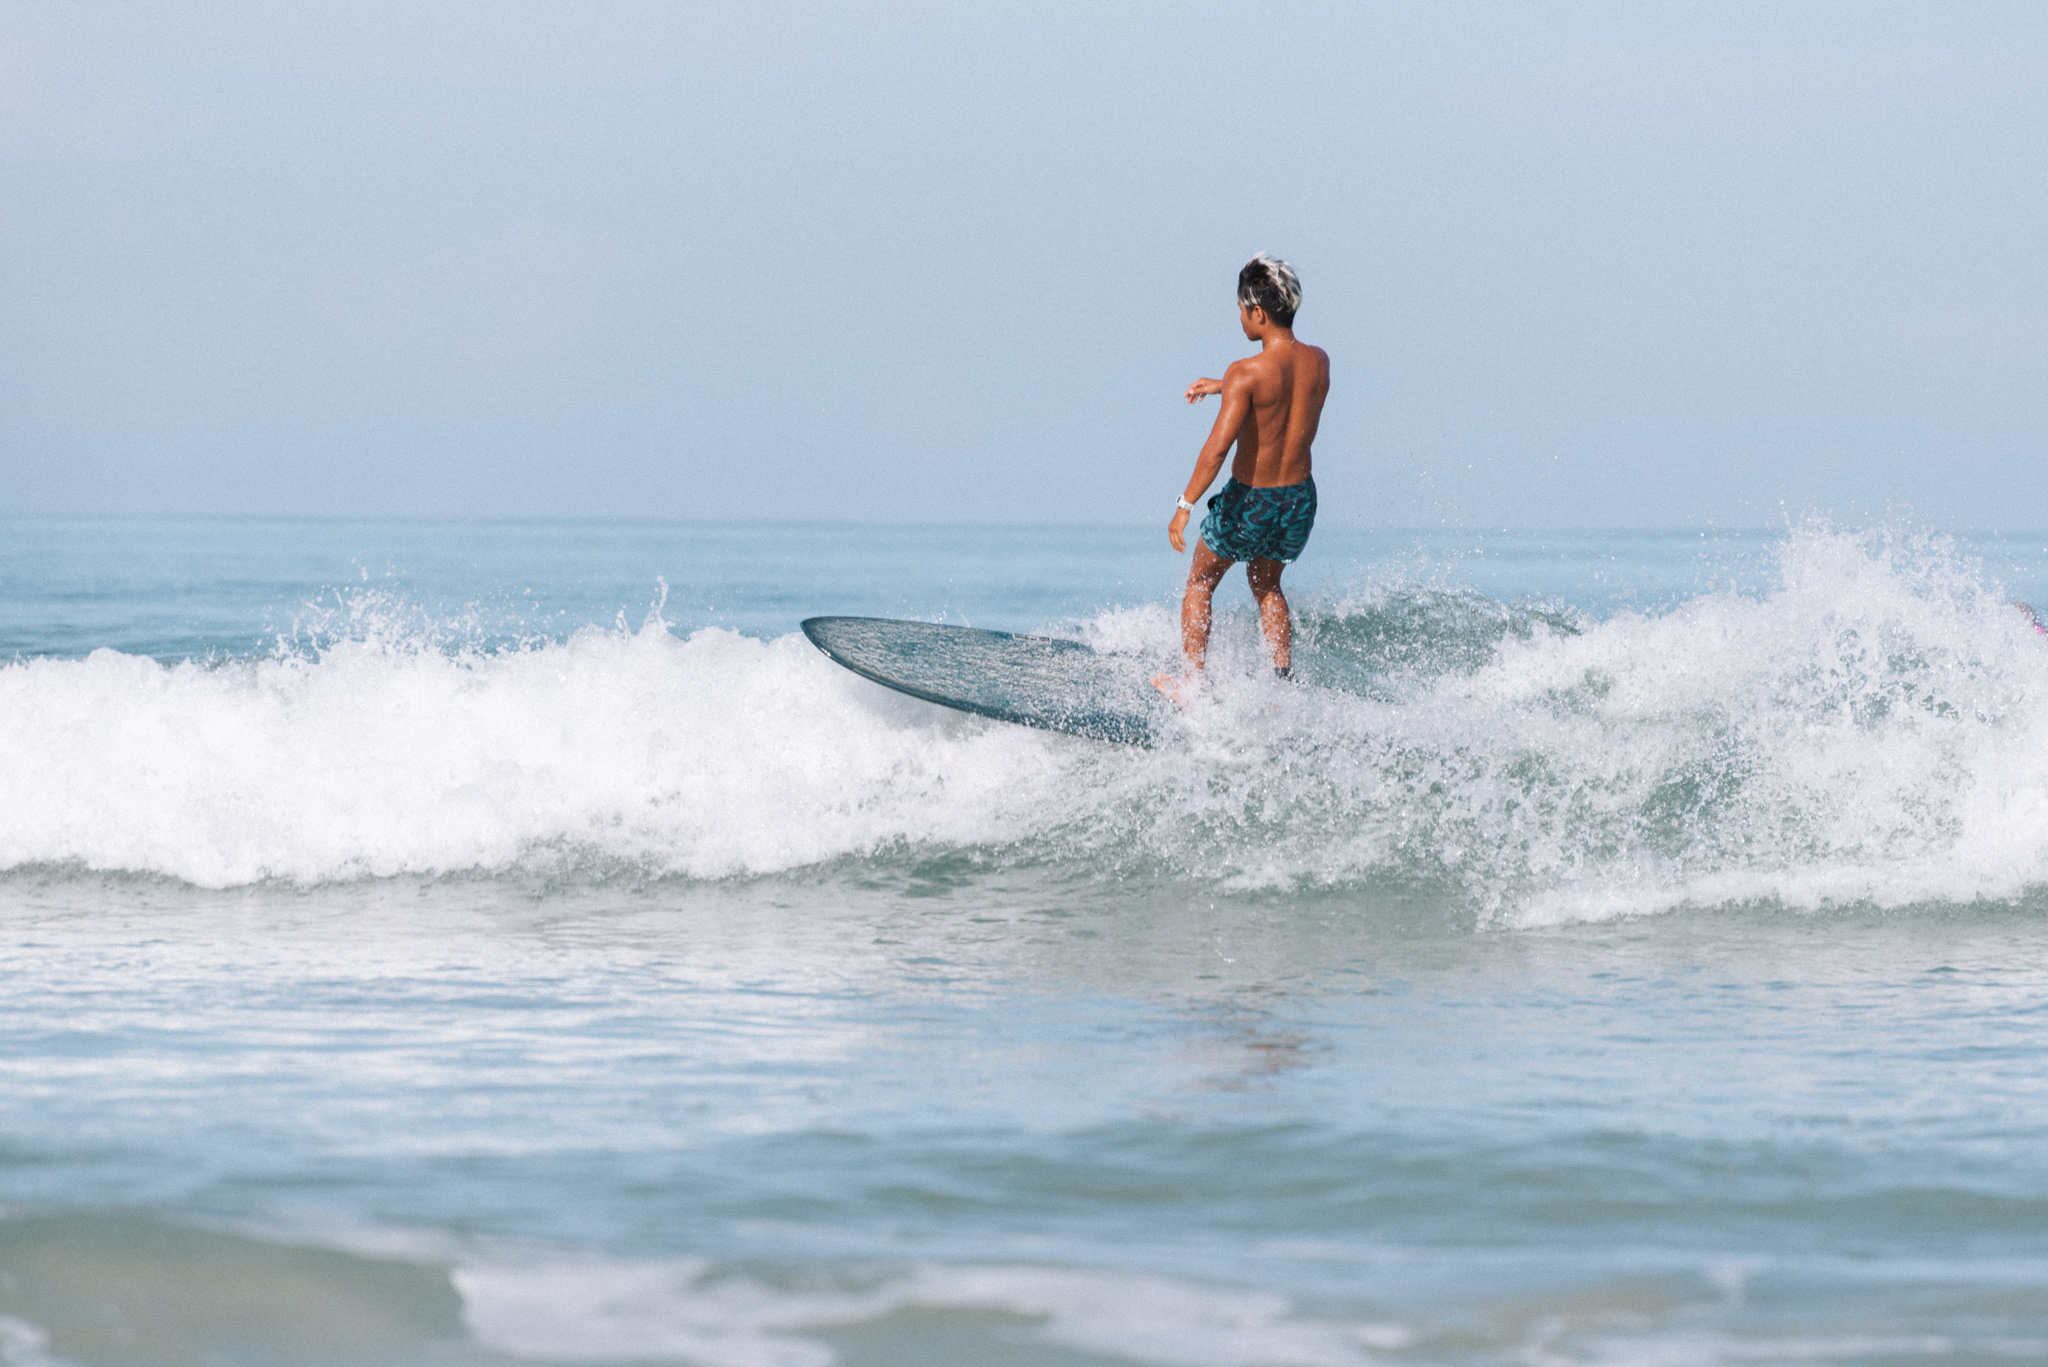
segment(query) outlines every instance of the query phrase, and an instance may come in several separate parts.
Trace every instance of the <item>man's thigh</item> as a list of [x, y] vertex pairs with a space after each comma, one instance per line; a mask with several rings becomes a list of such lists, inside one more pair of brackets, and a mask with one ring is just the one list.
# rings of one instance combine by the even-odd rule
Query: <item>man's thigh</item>
[[1247, 572], [1251, 587], [1256, 594], [1279, 590], [1281, 577], [1287, 562], [1269, 559], [1259, 558], [1248, 562]]
[[1201, 583], [1213, 588], [1236, 562], [1211, 550], [1204, 541], [1198, 540], [1194, 549], [1190, 572], [1190, 583]]

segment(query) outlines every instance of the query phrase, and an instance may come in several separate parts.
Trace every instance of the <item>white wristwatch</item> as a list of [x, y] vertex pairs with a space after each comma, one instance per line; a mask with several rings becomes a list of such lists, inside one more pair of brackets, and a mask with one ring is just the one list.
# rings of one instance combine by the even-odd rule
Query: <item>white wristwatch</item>
[[1195, 508], [1195, 504], [1190, 502], [1183, 497], [1177, 497], [1177, 511], [1192, 512]]

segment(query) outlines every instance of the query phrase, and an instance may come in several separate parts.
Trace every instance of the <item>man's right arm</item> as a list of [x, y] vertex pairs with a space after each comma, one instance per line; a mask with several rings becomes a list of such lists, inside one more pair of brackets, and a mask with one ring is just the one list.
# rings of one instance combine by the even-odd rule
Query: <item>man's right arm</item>
[[[1215, 480], [1251, 409], [1252, 385], [1249, 369], [1237, 361], [1226, 372], [1216, 391], [1223, 395], [1222, 405], [1209, 436], [1197, 458], [1194, 471], [1182, 499], [1191, 504], [1199, 500]], [[1189, 517], [1188, 511], [1177, 507], [1169, 526], [1169, 541], [1178, 554], [1186, 551], [1184, 533]]]

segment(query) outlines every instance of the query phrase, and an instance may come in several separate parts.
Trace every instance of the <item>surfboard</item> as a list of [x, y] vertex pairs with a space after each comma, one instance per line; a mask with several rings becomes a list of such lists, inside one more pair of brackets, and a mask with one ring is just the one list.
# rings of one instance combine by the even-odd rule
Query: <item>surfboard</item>
[[1076, 641], [913, 621], [856, 617], [814, 617], [801, 622], [802, 631], [823, 653], [847, 669], [894, 690], [947, 707], [1008, 722], [1123, 743], [1148, 742], [1165, 702], [1149, 682], [1141, 662], [1104, 655]]

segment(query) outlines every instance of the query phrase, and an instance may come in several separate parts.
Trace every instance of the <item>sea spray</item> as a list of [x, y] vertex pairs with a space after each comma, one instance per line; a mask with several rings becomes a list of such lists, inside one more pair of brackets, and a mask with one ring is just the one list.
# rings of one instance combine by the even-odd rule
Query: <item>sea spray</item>
[[[1149, 749], [1113, 746], [980, 721], [894, 695], [831, 665], [796, 634], [765, 641], [711, 628], [678, 639], [661, 621], [497, 648], [403, 619], [382, 600], [331, 614], [317, 643], [256, 660], [167, 664], [113, 652], [0, 666], [0, 867], [138, 872], [219, 888], [269, 879], [307, 884], [398, 875], [529, 873], [686, 878], [778, 877], [856, 857], [878, 867], [950, 853], [989, 869], [1054, 865], [1087, 876], [1235, 889], [1430, 890], [1482, 918], [1518, 924], [1733, 901], [1775, 900], [1791, 906], [2010, 898], [2048, 879], [2048, 649], [1975, 568], [1938, 539], [1800, 529], [1782, 545], [1776, 584], [1764, 592], [1709, 591], [1665, 611], [1593, 619], [1548, 602], [1499, 602], [1455, 586], [1405, 580], [1301, 608], [1302, 687], [1271, 683], [1249, 612], [1222, 623], [1207, 696]], [[1106, 611], [1076, 626], [1085, 640], [1171, 659], [1176, 626], [1157, 604]]]
[[310, 883], [368, 876], [501, 870], [594, 861], [698, 878], [779, 871], [900, 840], [974, 841], [1009, 835], [1004, 778], [1046, 762], [1029, 738], [913, 717], [827, 663], [797, 637], [768, 643], [710, 629], [683, 641], [655, 627], [633, 633], [590, 630], [542, 648], [452, 654], [375, 642], [340, 642], [317, 655], [219, 665], [167, 665], [102, 651], [80, 662], [34, 661], [0, 669], [1, 866], [50, 865], [156, 873], [211, 887], [275, 878]]

